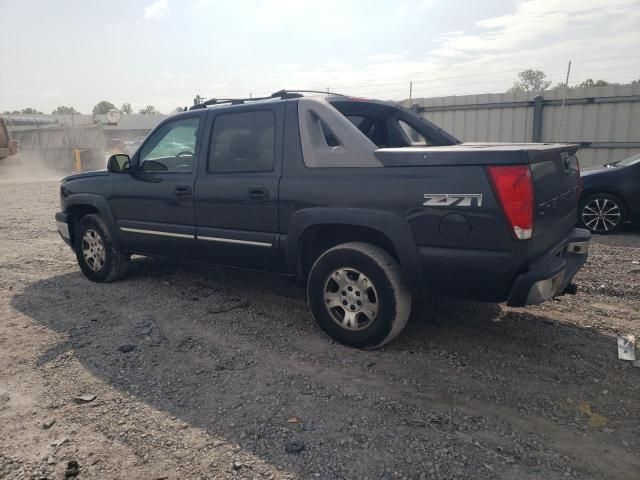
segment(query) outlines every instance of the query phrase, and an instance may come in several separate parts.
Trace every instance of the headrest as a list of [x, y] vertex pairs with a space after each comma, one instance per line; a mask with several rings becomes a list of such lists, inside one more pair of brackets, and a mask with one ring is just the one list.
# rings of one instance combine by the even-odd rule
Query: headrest
[[233, 158], [249, 159], [257, 155], [257, 148], [255, 135], [247, 134], [241, 134], [233, 137], [230, 143], [230, 153]]

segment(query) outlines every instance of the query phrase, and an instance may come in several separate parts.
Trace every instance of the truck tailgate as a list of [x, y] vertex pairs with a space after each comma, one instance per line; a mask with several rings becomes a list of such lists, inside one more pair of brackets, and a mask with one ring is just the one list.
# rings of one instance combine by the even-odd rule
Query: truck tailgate
[[570, 145], [550, 149], [533, 151], [529, 151], [531, 173], [534, 187], [534, 226], [531, 253], [535, 256], [546, 251], [556, 243], [559, 237], [567, 233], [576, 225], [576, 209], [579, 201], [580, 191], [580, 178], [578, 162], [575, 153], [578, 147]]
[[480, 143], [466, 143], [458, 145], [425, 147], [385, 148], [376, 150], [376, 156], [385, 167], [448, 166], [456, 167], [477, 166], [529, 165], [533, 184], [533, 232], [532, 239], [527, 241], [529, 257], [532, 258], [543, 253], [553, 246], [572, 229], [576, 222], [576, 212], [580, 191], [580, 180], [578, 162], [576, 157], [577, 145], [561, 144], [524, 143], [520, 144]]

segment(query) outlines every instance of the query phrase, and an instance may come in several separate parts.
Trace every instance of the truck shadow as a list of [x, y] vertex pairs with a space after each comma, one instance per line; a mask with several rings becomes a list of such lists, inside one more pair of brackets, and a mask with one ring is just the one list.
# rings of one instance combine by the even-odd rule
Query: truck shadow
[[[305, 290], [281, 278], [260, 274], [180, 266], [162, 260], [137, 260], [128, 279], [109, 285], [92, 284], [76, 271], [32, 283], [12, 299], [12, 307], [64, 337], [61, 342], [40, 353], [38, 367], [56, 361], [70, 349], [86, 370], [110, 385], [215, 436], [237, 445], [273, 465], [279, 465], [306, 478], [331, 464], [336, 476], [378, 478], [380, 464], [390, 465], [399, 472], [415, 472], [415, 468], [388, 451], [388, 431], [411, 435], [434, 448], [451, 444], [452, 439], [425, 428], [417, 431], [400, 416], [380, 406], [380, 397], [415, 415], [444, 415], [444, 430], [455, 431], [472, 420], [462, 420], [469, 415], [484, 419], [487, 431], [495, 421], [522, 432], [523, 437], [543, 428], [549, 432], [568, 424], [576, 436], [588, 429], [589, 418], [581, 416], [570, 402], [592, 401], [619, 435], [625, 435], [625, 419], [618, 416], [621, 401], [640, 414], [633, 400], [640, 392], [636, 372], [622, 375], [615, 353], [615, 342], [611, 337], [541, 313], [503, 309], [499, 306], [431, 300], [422, 305], [400, 338], [380, 351], [362, 352], [333, 343], [313, 325], [305, 300]], [[485, 442], [527, 463], [516, 442], [484, 431]], [[555, 444], [554, 449], [580, 461], [589, 467], [588, 447], [581, 454], [569, 444]], [[287, 453], [287, 441], [302, 439], [308, 448], [300, 454]], [[470, 446], [458, 445], [467, 456], [479, 456], [480, 464], [495, 461]], [[544, 447], [534, 455], [545, 456]], [[596, 394], [606, 388], [607, 396]], [[301, 422], [287, 422], [294, 416]]]

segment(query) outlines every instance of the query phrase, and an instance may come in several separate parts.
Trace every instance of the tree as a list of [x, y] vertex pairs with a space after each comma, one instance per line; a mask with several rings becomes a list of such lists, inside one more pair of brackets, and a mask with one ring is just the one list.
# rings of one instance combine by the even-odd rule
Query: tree
[[95, 115], [108, 113], [111, 110], [115, 109], [115, 107], [111, 102], [105, 101], [103, 100], [94, 106], [93, 110], [93, 114]]
[[127, 102], [126, 102], [124, 103], [123, 103], [120, 109], [121, 112], [125, 114], [132, 114], [133, 110], [131, 104]]
[[139, 110], [140, 115], [155, 114], [160, 114], [160, 112], [156, 110], [156, 109], [153, 105], [149, 105], [144, 108]]
[[[606, 80], [598, 80], [594, 81], [594, 80], [590, 78], [582, 82], [568, 87], [569, 89], [582, 88], [598, 87], [605, 86], [615, 86], [620, 85], [619, 83], [604, 81]], [[560, 90], [566, 88], [566, 84], [563, 82], [561, 82], [552, 87], [553, 90]], [[631, 82], [630, 84], [632, 85], [635, 83]]]
[[539, 70], [528, 69], [518, 73], [519, 81], [515, 82], [510, 91], [521, 91], [534, 93], [538, 93], [546, 89], [551, 85], [551, 81], [546, 80], [546, 74]]
[[72, 115], [81, 114], [73, 107], [59, 106], [54, 110], [52, 112], [53, 115]]
[[586, 80], [575, 86], [581, 88], [597, 87], [604, 86], [615, 85], [615, 84], [608, 82], [604, 80], [598, 80], [594, 81], [594, 80], [590, 78]]
[[42, 112], [30, 107], [24, 109], [19, 113], [24, 114], [43, 114], [43, 112]]

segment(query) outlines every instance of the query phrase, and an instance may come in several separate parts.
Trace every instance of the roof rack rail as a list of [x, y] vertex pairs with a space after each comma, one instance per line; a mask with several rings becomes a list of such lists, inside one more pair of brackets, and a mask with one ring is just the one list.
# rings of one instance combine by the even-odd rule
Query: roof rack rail
[[[315, 93], [327, 95], [333, 95], [346, 97], [347, 95], [330, 91], [312, 90], [287, 89], [283, 89], [272, 94], [272, 97], [276, 96], [287, 95], [294, 95], [297, 97], [303, 96], [296, 94], [307, 93]], [[291, 97], [294, 98], [296, 97]]]
[[345, 95], [333, 92], [313, 90], [287, 90], [283, 89], [273, 93], [269, 96], [263, 97], [237, 98], [229, 99], [221, 99], [213, 98], [192, 106], [188, 109], [190, 110], [206, 108], [208, 106], [226, 104], [234, 105], [257, 101], [269, 100], [278, 98], [283, 99], [299, 98], [303, 96], [302, 93], [316, 93], [332, 95], [345, 96]]

